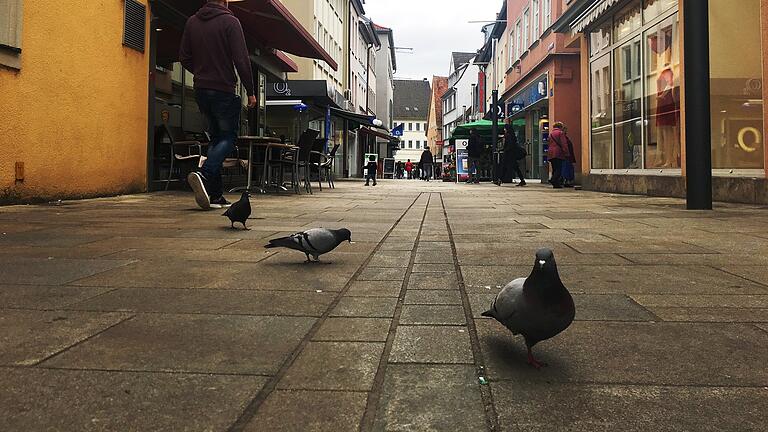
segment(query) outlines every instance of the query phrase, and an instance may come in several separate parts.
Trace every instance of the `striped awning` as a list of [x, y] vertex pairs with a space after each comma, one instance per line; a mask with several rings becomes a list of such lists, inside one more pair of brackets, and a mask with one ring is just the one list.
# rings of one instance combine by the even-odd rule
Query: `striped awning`
[[620, 1], [621, 0], [596, 0], [580, 15], [570, 22], [571, 34], [576, 35], [582, 32], [601, 17], [607, 10]]

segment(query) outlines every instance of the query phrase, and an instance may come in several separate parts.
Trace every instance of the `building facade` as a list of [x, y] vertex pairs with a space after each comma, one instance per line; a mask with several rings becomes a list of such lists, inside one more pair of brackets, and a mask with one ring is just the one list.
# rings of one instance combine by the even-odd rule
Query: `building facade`
[[457, 126], [470, 120], [473, 112], [475, 112], [474, 105], [475, 88], [478, 82], [478, 68], [474, 65], [475, 53], [452, 52], [449, 68], [448, 90], [441, 96], [443, 108], [443, 140], [450, 139], [453, 129]]
[[766, 90], [763, 84], [768, 59], [762, 48], [768, 41], [768, 3], [764, 0], [742, 0], [736, 5], [729, 0], [709, 0], [710, 102], [711, 142], [700, 145], [687, 142], [686, 111], [698, 109], [685, 104], [686, 83], [683, 51], [687, 38], [701, 37], [686, 33], [683, 23], [684, 8], [682, 0], [651, 0], [619, 1], [604, 0], [599, 2], [571, 1], [569, 11], [556, 24], [556, 30], [565, 33], [570, 46], [579, 48], [581, 53], [580, 71], [582, 78], [582, 168], [585, 188], [597, 190], [681, 197], [685, 195], [686, 147], [711, 152], [714, 200], [768, 204], [764, 142], [766, 131], [764, 103]]
[[[378, 119], [382, 121], [384, 127], [391, 131], [394, 127], [394, 75], [397, 70], [397, 63], [396, 59], [394, 37], [392, 29], [379, 25], [374, 24], [374, 28], [379, 38], [381, 45], [376, 57], [376, 77], [377, 81], [376, 92], [376, 114]], [[389, 141], [382, 139], [378, 139], [379, 150], [379, 154], [383, 155], [392, 156], [393, 152]]]
[[[547, 139], [550, 123], [564, 122], [575, 147], [575, 153], [580, 154], [581, 140], [581, 122], [579, 49], [566, 45], [566, 36], [552, 32], [552, 25], [568, 6], [569, 2], [562, 0], [508, 0], [505, 5], [507, 21], [499, 38], [496, 53], [497, 71], [502, 71], [504, 83], [499, 97], [506, 117], [512, 122], [519, 141], [525, 144], [528, 154], [524, 164], [527, 177], [548, 180], [550, 174], [546, 160]], [[577, 155], [577, 164], [582, 162]]]
[[394, 80], [394, 124], [399, 125], [404, 125], [399, 149], [395, 152], [395, 160], [405, 162], [410, 159], [414, 163], [419, 160], [423, 151], [428, 148], [426, 135], [430, 98], [432, 94], [429, 81], [425, 80]]
[[429, 109], [426, 130], [427, 143], [433, 155], [437, 156], [437, 161], [442, 162], [442, 156], [444, 143], [443, 138], [443, 109], [442, 96], [448, 89], [448, 77], [433, 76], [432, 83], [431, 94], [429, 102]]

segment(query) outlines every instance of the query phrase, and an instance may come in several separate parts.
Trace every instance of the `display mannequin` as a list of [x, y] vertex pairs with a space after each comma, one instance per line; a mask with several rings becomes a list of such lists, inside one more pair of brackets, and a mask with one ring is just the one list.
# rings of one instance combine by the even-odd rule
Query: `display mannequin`
[[655, 123], [657, 131], [657, 147], [653, 168], [679, 168], [679, 135], [679, 125], [680, 121], [679, 110], [679, 97], [676, 93], [675, 76], [672, 67], [672, 46], [670, 34], [665, 34], [663, 46], [659, 53], [659, 63], [665, 66], [660, 67], [657, 79], [656, 118]]

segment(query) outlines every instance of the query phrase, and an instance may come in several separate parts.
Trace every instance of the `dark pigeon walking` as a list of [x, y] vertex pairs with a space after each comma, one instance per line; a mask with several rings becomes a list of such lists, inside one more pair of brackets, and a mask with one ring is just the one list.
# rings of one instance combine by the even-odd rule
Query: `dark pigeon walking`
[[242, 224], [245, 230], [249, 230], [246, 225], [247, 220], [251, 214], [251, 209], [248, 192], [243, 192], [240, 200], [232, 204], [225, 212], [222, 216], [226, 216], [230, 219], [232, 228], [234, 229], [234, 223], [238, 222]]
[[270, 240], [268, 245], [264, 248], [271, 248], [282, 247], [297, 250], [305, 253], [308, 263], [311, 262], [310, 255], [314, 258], [315, 262], [319, 262], [320, 255], [327, 253], [333, 250], [344, 241], [351, 242], [351, 232], [347, 229], [336, 229], [314, 228], [306, 231], [297, 233], [290, 236]]
[[492, 317], [509, 329], [514, 334], [520, 334], [524, 337], [528, 352], [528, 363], [537, 369], [547, 365], [536, 360], [531, 353], [532, 347], [539, 342], [553, 337], [568, 328], [575, 316], [575, 307], [572, 297], [560, 279], [553, 252], [549, 249], [541, 249], [537, 251], [533, 270], [528, 277], [515, 279], [504, 287], [493, 301], [490, 309], [481, 315], [488, 317]]

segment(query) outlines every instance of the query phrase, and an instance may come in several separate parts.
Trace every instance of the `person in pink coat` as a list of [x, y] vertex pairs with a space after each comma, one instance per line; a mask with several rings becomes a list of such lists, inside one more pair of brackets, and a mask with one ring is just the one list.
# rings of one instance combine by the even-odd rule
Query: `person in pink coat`
[[568, 139], [564, 131], [564, 125], [561, 121], [553, 124], [552, 129], [549, 135], [548, 148], [548, 152], [547, 156], [549, 161], [552, 166], [552, 176], [550, 182], [554, 188], [562, 188], [564, 180], [563, 175], [563, 164], [572, 159], [571, 151], [568, 145]]

